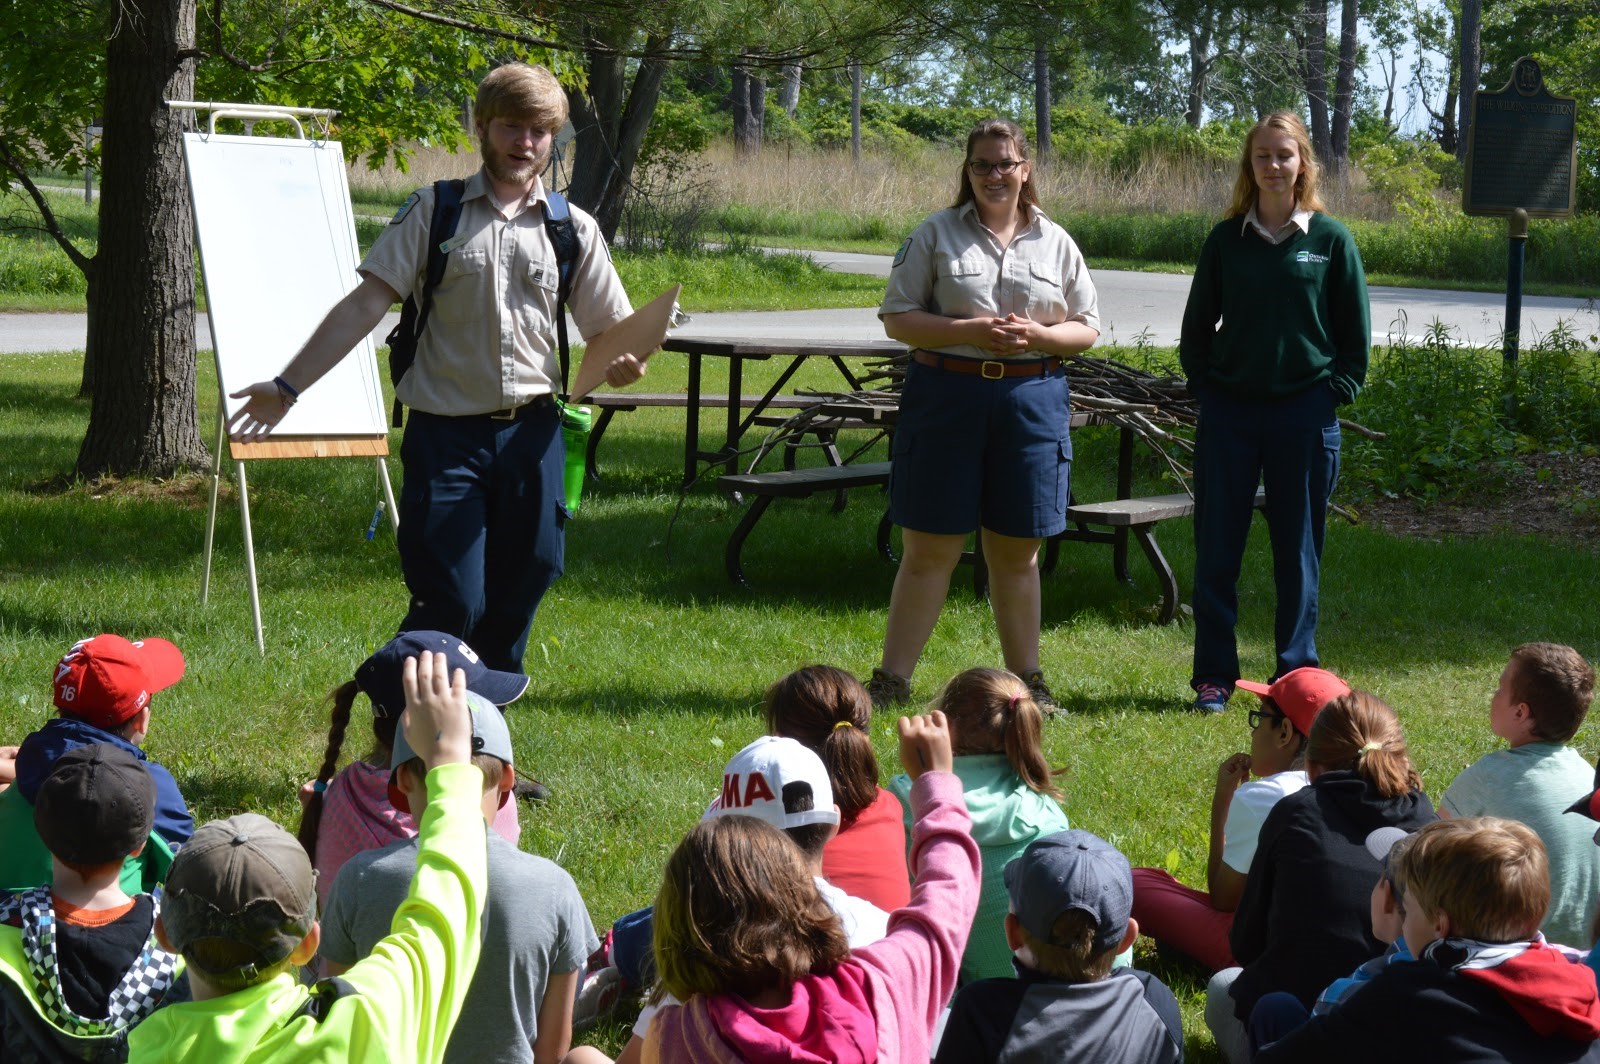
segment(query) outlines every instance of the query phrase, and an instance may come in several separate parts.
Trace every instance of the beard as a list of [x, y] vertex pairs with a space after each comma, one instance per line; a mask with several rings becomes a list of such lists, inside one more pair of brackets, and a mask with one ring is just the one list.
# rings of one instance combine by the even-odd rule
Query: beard
[[486, 170], [493, 179], [504, 184], [529, 185], [547, 166], [549, 159], [549, 150], [534, 153], [527, 161], [514, 160], [494, 147], [485, 135], [480, 140], [480, 149]]

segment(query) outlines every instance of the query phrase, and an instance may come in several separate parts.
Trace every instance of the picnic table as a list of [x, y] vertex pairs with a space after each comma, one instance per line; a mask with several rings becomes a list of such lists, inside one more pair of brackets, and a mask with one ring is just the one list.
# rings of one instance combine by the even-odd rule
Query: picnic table
[[[1139, 544], [1155, 575], [1162, 595], [1157, 617], [1163, 625], [1175, 619], [1181, 596], [1176, 577], [1154, 534], [1159, 523], [1193, 514], [1193, 499], [1185, 492], [1133, 498], [1133, 484], [1136, 432], [1125, 424], [1120, 424], [1115, 492], [1113, 499], [1084, 503], [1070, 498], [1065, 531], [1046, 540], [1040, 564], [1042, 573], [1054, 571], [1062, 542], [1094, 543], [1111, 547], [1113, 573], [1120, 582], [1131, 583], [1128, 561], [1130, 539]], [[719, 488], [754, 498], [725, 548], [725, 567], [732, 582], [749, 587], [742, 565], [742, 546], [775, 498], [802, 498], [825, 491], [841, 492], [860, 487], [887, 487], [892, 463], [878, 461], [759, 473], [722, 475]], [[893, 397], [880, 396], [869, 399], [830, 396], [805, 412], [805, 417], [893, 427], [899, 412]], [[980, 596], [986, 592], [986, 573], [979, 536], [973, 549], [962, 557], [974, 567], [974, 588]], [[891, 525], [886, 512], [877, 529], [877, 549], [886, 559], [894, 560], [889, 538]], [[1078, 410], [1070, 417], [1073, 429], [1111, 424], [1094, 412]]]
[[[701, 462], [723, 467], [727, 474], [735, 473], [742, 442], [750, 426], [780, 398], [780, 394], [807, 359], [826, 359], [833, 364], [850, 389], [859, 390], [862, 384], [845, 359], [886, 358], [905, 352], [904, 345], [888, 340], [807, 340], [764, 337], [714, 337], [675, 332], [664, 341], [661, 350], [687, 354], [689, 363], [686, 403], [684, 486], [686, 490], [697, 479]], [[726, 425], [721, 445], [710, 450], [700, 447], [700, 413], [707, 404], [702, 394], [703, 365], [707, 358], [726, 359], [728, 366], [728, 386], [725, 402], [719, 404], [726, 412]], [[776, 360], [789, 360], [779, 375], [762, 394], [749, 401], [743, 395], [744, 363]], [[792, 407], [792, 397], [784, 397]], [[616, 393], [621, 400], [627, 393]]]

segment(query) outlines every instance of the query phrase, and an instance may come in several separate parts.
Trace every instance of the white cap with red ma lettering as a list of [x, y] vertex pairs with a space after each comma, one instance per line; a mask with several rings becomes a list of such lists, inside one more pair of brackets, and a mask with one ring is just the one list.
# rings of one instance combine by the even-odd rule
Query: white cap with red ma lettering
[[[811, 750], [792, 738], [763, 735], [738, 752], [725, 767], [721, 794], [705, 812], [703, 819], [732, 815], [755, 816], [783, 829], [813, 824], [837, 824], [839, 820], [827, 771], [821, 759]], [[803, 786], [809, 790], [812, 808], [793, 812], [785, 812], [785, 788]]]

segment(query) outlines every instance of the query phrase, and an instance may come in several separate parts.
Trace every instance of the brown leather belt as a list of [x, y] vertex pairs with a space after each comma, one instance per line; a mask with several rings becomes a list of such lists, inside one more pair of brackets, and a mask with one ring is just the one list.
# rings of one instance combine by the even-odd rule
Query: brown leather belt
[[977, 375], [993, 380], [1025, 376], [1039, 377], [1048, 375], [1061, 366], [1062, 360], [1055, 355], [1040, 359], [979, 359], [947, 355], [914, 348], [911, 353], [913, 360], [922, 365], [962, 374]]

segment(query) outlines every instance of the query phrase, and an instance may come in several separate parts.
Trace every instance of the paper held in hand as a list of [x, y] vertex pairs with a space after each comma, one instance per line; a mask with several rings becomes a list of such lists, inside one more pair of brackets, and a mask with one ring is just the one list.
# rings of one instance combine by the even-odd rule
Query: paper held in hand
[[624, 353], [632, 353], [643, 363], [661, 344], [669, 328], [681, 285], [674, 285], [643, 307], [588, 341], [571, 394], [572, 402], [578, 402], [605, 382], [606, 369], [617, 356]]

